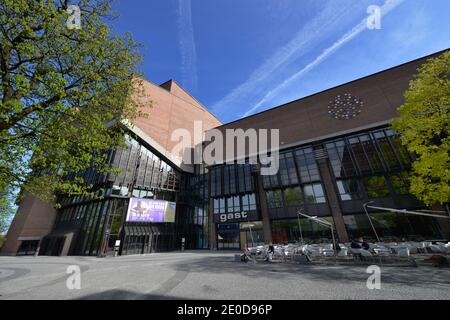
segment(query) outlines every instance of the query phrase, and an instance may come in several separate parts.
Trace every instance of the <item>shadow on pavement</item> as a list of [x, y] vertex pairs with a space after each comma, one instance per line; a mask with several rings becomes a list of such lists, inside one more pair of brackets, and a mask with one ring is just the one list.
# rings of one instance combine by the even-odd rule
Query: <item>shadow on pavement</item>
[[[307, 264], [301, 265], [290, 263], [252, 263], [234, 262], [232, 257], [210, 257], [190, 259], [183, 263], [177, 263], [175, 267], [178, 270], [184, 270], [199, 273], [227, 274], [234, 273], [251, 278], [256, 281], [264, 279], [278, 279], [282, 280], [297, 279], [301, 277], [311, 281], [324, 281], [340, 283], [347, 283], [366, 281], [370, 274], [366, 273], [366, 267], [354, 266], [330, 265], [332, 266]], [[450, 269], [441, 269], [430, 267], [385, 267], [381, 266], [381, 272], [382, 282], [386, 284], [396, 284], [410, 286], [422, 286], [438, 288], [446, 288], [450, 289]]]
[[109, 290], [89, 295], [84, 296], [76, 299], [77, 300], [183, 300], [185, 299], [170, 296], [150, 294], [144, 294], [136, 292], [125, 290], [117, 289]]

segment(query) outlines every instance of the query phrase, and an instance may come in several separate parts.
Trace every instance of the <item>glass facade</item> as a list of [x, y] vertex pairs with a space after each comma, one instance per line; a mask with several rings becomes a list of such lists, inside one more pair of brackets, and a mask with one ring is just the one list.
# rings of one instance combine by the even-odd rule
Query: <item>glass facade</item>
[[[113, 187], [112, 194], [127, 196], [131, 188], [139, 190], [160, 192], [169, 191], [180, 191], [180, 185], [181, 173], [176, 171], [173, 167], [164, 161], [161, 157], [157, 155], [148, 148], [128, 135], [125, 136], [126, 143], [126, 147], [116, 151], [112, 162], [113, 166], [121, 170], [118, 175], [111, 174], [107, 179], [113, 182]], [[151, 193], [148, 196], [153, 197]]]
[[270, 176], [263, 176], [263, 184], [268, 201], [268, 208], [285, 208], [294, 207], [298, 208], [305, 204], [319, 204], [326, 203], [325, 193], [322, 185], [318, 167], [315, 159], [314, 152], [312, 147], [304, 147], [280, 152], [280, 169], [278, 174]]
[[[363, 203], [371, 201], [383, 203], [383, 207], [420, 209], [425, 207], [409, 193], [409, 184], [407, 176], [413, 157], [402, 144], [398, 136], [389, 128], [383, 128], [336, 139], [324, 143], [330, 162], [331, 170], [335, 179], [336, 187], [343, 210], [343, 217], [349, 237], [353, 238], [363, 236], [369, 239], [375, 240], [375, 236], [368, 219], [362, 208]], [[434, 219], [423, 217], [404, 215], [396, 213], [385, 212], [381, 213], [371, 213], [376, 231], [383, 240], [391, 241], [398, 241], [402, 239], [418, 240], [438, 236], [438, 228]]]
[[[373, 224], [377, 234], [381, 240], [386, 242], [403, 240], [420, 241], [439, 238], [438, 226], [433, 218], [427, 217], [406, 215], [388, 212], [378, 212], [370, 215]], [[361, 214], [359, 215], [345, 215], [344, 220], [349, 236], [353, 238], [363, 237], [371, 241], [376, 241], [376, 237], [369, 220], [366, 215]]]
[[406, 173], [411, 164], [412, 158], [393, 131], [388, 128], [384, 128], [342, 138], [325, 143], [333, 173], [335, 178], [341, 201], [345, 201], [361, 199], [373, 199], [398, 196], [408, 194], [408, 182], [406, 177]]
[[[322, 177], [323, 167], [319, 169], [318, 151], [324, 150], [327, 167], [331, 174], [333, 185], [327, 188], [336, 193], [343, 215], [349, 238], [364, 235], [370, 237], [371, 229], [367, 229], [367, 217], [363, 209], [363, 203], [378, 199], [386, 206], [419, 208], [423, 205], [410, 195], [407, 174], [413, 159], [394, 132], [389, 128], [380, 128], [296, 148], [280, 151], [279, 172], [274, 175], [262, 177], [262, 187], [266, 195], [268, 211], [271, 223], [273, 241], [278, 243], [299, 241], [302, 236], [304, 242], [331, 242], [331, 231], [304, 218], [298, 219], [297, 212], [301, 207], [308, 215], [317, 215], [333, 223]], [[249, 209], [243, 205], [243, 197], [247, 197], [248, 187], [245, 182], [252, 179], [252, 166], [225, 165], [211, 168], [211, 196], [213, 200], [213, 214], [218, 215], [239, 212]], [[399, 239], [407, 235], [435, 235], [436, 228], [421, 229], [415, 218], [403, 220], [391, 214], [396, 223], [388, 228], [379, 224], [380, 233]], [[236, 248], [239, 241], [241, 246], [248, 245], [247, 238], [237, 231], [240, 227], [238, 223], [217, 223], [219, 248]], [[258, 185], [254, 183], [251, 190], [255, 190], [250, 196], [259, 215], [260, 205], [257, 189]], [[355, 217], [358, 224], [347, 223]], [[430, 221], [422, 221], [430, 226]], [[411, 227], [405, 229], [406, 224]]]
[[257, 208], [257, 204], [254, 180], [252, 174], [252, 165], [248, 164], [234, 164], [230, 165], [224, 165], [212, 167], [210, 170], [211, 186], [211, 195], [213, 207], [212, 210], [214, 215], [233, 214], [245, 212], [256, 212]]
[[193, 229], [189, 232], [184, 233], [194, 235], [189, 248], [194, 249], [206, 249], [209, 245], [209, 230], [208, 226], [209, 219], [208, 215], [209, 205], [209, 169], [202, 165], [196, 165], [194, 175], [190, 175], [187, 179], [187, 188], [181, 192], [185, 202], [189, 204], [189, 210], [192, 211], [191, 215], [186, 215], [185, 218], [192, 217], [191, 221], [180, 222], [179, 225], [185, 227], [190, 225]]
[[[297, 219], [277, 220], [272, 222], [272, 237], [274, 243], [294, 243], [303, 241], [303, 243], [312, 243], [316, 242], [321, 243], [332, 243], [332, 237], [331, 230], [305, 218], [299, 218]], [[334, 220], [330, 217], [322, 218], [330, 223]]]
[[[114, 254], [115, 244], [120, 241], [120, 254], [135, 254], [178, 249], [181, 245], [181, 238], [185, 238], [185, 248], [204, 248], [208, 246], [207, 238], [207, 181], [206, 174], [184, 175], [145, 144], [126, 133], [125, 138], [125, 146], [113, 152], [108, 153], [110, 162], [121, 173], [104, 175], [98, 174], [94, 169], [79, 174], [92, 183], [96, 191], [90, 196], [73, 196], [60, 199], [61, 207], [58, 212], [53, 231], [47, 238], [42, 249], [45, 254], [58, 254], [61, 249], [60, 241], [61, 235], [73, 234], [73, 240], [68, 254], [81, 255], [95, 255]], [[138, 224], [125, 221], [129, 197], [147, 198], [177, 202], [177, 209], [175, 223], [144, 223]]]
[[[181, 172], [145, 143], [130, 135], [126, 135], [126, 147], [107, 154], [112, 164], [120, 169], [119, 174], [99, 175], [93, 170], [81, 174], [87, 181], [91, 181], [97, 191], [89, 197], [68, 197], [61, 199], [62, 207], [59, 212], [52, 235], [42, 250], [50, 254], [59, 251], [65, 242], [61, 240], [61, 234], [73, 233], [76, 240], [70, 248], [70, 254], [89, 255], [113, 254], [116, 243], [120, 241], [122, 254], [136, 254], [179, 249], [183, 237], [186, 249], [202, 249], [211, 247], [209, 218], [214, 217], [218, 249], [236, 249], [264, 243], [260, 195], [265, 193], [273, 240], [277, 243], [296, 242], [303, 238], [305, 242], [331, 241], [331, 231], [304, 218], [298, 219], [297, 210], [302, 208], [306, 214], [316, 215], [333, 222], [327, 196], [331, 190], [336, 193], [349, 237], [370, 237], [373, 233], [363, 209], [362, 204], [371, 200], [379, 200], [394, 207], [421, 208], [421, 204], [409, 195], [407, 174], [413, 159], [390, 128], [381, 128], [300, 147], [280, 151], [279, 171], [276, 175], [258, 177], [257, 166], [248, 164], [229, 164], [210, 167], [195, 164], [194, 173]], [[382, 213], [373, 215], [377, 231], [385, 239], [434, 237], [438, 229], [434, 219], [410, 218], [395, 214]], [[149, 198], [177, 202], [176, 222], [171, 224], [131, 223], [124, 221], [129, 197]], [[326, 165], [331, 174], [332, 186], [326, 185], [323, 176], [323, 162], [318, 162], [317, 151], [325, 150], [328, 159]]]

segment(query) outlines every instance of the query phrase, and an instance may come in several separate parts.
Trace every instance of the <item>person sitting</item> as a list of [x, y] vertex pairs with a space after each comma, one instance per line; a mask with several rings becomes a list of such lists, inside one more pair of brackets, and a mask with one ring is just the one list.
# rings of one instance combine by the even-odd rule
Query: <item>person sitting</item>
[[243, 250], [243, 254], [241, 256], [241, 261], [246, 263], [250, 261], [251, 259], [252, 261], [251, 254], [250, 250], [247, 248], [246, 248]]
[[350, 246], [353, 249], [361, 249], [362, 247], [360, 242], [354, 239], [352, 239]]
[[367, 251], [371, 250], [370, 249], [370, 246], [368, 242], [367, 242], [361, 238], [361, 245], [362, 249], [363, 249]]

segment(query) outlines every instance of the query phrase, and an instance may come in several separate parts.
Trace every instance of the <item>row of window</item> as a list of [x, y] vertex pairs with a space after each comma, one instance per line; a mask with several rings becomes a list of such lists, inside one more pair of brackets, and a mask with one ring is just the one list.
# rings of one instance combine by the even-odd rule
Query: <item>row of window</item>
[[322, 185], [319, 183], [318, 183], [294, 187], [285, 188], [281, 189], [277, 189], [266, 191], [268, 207], [271, 208], [298, 207], [304, 203], [309, 204], [315, 204], [326, 203], [326, 199], [324, 193]]
[[[118, 234], [123, 214], [125, 204], [125, 200], [120, 199], [111, 199], [102, 201], [92, 202], [81, 205], [63, 208], [59, 212], [56, 224], [56, 228], [63, 227], [68, 223], [78, 223], [82, 228], [77, 240], [77, 248], [75, 248], [75, 254], [96, 255], [101, 245], [102, 237], [106, 224], [111, 234]], [[109, 210], [110, 212], [109, 220], [107, 224], [105, 219]]]
[[314, 182], [317, 182], [321, 180], [317, 164], [314, 155], [312, 147], [306, 147], [308, 148], [303, 148], [281, 152], [279, 156], [279, 169], [278, 174], [269, 176], [263, 176], [263, 180], [264, 188], [266, 189], [278, 188], [282, 186], [289, 186]]
[[[305, 243], [315, 243], [332, 242], [332, 235], [330, 229], [314, 222], [311, 220], [303, 218], [296, 218], [298, 219], [278, 220], [272, 221], [272, 238], [274, 243], [296, 243], [300, 242]], [[330, 223], [334, 223], [332, 217], [320, 217]]]
[[372, 199], [392, 196], [409, 194], [409, 184], [406, 172], [399, 172], [394, 174], [384, 176], [382, 175], [376, 175], [368, 177], [358, 178], [340, 179], [336, 181], [339, 194], [342, 201], [351, 200], [356, 200], [365, 198], [364, 194], [366, 193], [368, 198]]
[[180, 174], [156, 155], [128, 135], [126, 135], [126, 147], [117, 150], [112, 163], [114, 167], [116, 167], [121, 171], [117, 176], [112, 174], [111, 178], [115, 185], [130, 187], [133, 184], [138, 187], [155, 188], [167, 190], [179, 190], [180, 178]]
[[411, 159], [410, 155], [399, 139], [391, 129], [382, 129], [358, 135], [342, 138], [325, 144], [334, 174], [336, 178], [342, 178], [396, 171], [406, 168], [410, 166]]
[[87, 195], [62, 196], [58, 200], [58, 202], [62, 207], [74, 204], [98, 200], [102, 198], [106, 197], [112, 194], [128, 196], [128, 188], [125, 187], [121, 188], [117, 186], [107, 186], [105, 187], [99, 187], [91, 193]]
[[96, 255], [100, 247], [103, 234], [104, 222], [108, 208], [112, 203], [112, 201], [105, 201], [90, 204], [82, 207], [86, 210], [85, 212], [86, 216], [85, 216], [82, 229], [83, 241], [78, 243], [83, 245], [78, 248], [79, 252], [86, 255]]
[[233, 165], [219, 166], [215, 167], [210, 170], [211, 174], [211, 196], [214, 197], [233, 194], [251, 192], [254, 190], [253, 181], [251, 173], [251, 165], [247, 164], [243, 165]]
[[369, 240], [376, 241], [373, 229], [374, 227], [381, 241], [399, 241], [407, 239], [413, 241], [423, 241], [427, 239], [439, 237], [439, 228], [435, 219], [429, 217], [406, 215], [400, 215], [396, 213], [388, 212], [379, 212], [370, 215], [372, 221], [370, 222], [365, 214], [356, 215], [344, 215], [343, 218], [349, 237], [354, 238], [363, 237]]
[[237, 213], [245, 211], [252, 211], [256, 210], [256, 198], [254, 193], [250, 194], [229, 197], [223, 198], [218, 198], [214, 199], [213, 206], [214, 214], [233, 213]]
[[187, 190], [182, 190], [188, 195], [186, 201], [192, 205], [207, 203], [209, 198], [208, 189], [208, 174], [197, 174], [199, 175], [190, 176], [188, 180], [188, 186]]
[[93, 203], [79, 206], [67, 207], [63, 209], [60, 210], [59, 215], [58, 214], [59, 219], [58, 223], [81, 220], [87, 215], [92, 208]]
[[[95, 161], [91, 161], [91, 164], [89, 168], [83, 171], [76, 173], [72, 173], [67, 176], [68, 179], [73, 180], [76, 178], [78, 179], [82, 179], [85, 185], [89, 185], [96, 186], [105, 184], [106, 180], [106, 174], [98, 172], [95, 167], [94, 162]], [[113, 151], [107, 151], [103, 153], [106, 154], [106, 163], [111, 163], [114, 153]], [[48, 170], [43, 170], [42, 172], [46, 172]]]

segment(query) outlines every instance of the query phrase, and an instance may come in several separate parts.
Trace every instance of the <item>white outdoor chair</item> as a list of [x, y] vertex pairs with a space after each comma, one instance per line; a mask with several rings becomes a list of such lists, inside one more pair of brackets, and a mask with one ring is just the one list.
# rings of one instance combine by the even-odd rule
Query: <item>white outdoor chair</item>
[[407, 245], [410, 251], [410, 254], [417, 254], [418, 252], [418, 250], [419, 244], [414, 242], [410, 242], [412, 243], [408, 243]]
[[441, 247], [444, 252], [448, 254], [450, 254], [450, 241], [449, 243], [443, 244], [443, 246]]
[[397, 254], [395, 254], [399, 257], [408, 257], [409, 259], [410, 255], [410, 251], [409, 248], [405, 247], [407, 248], [405, 248], [398, 250]]
[[326, 249], [322, 251], [323, 256], [327, 257], [331, 257], [335, 255], [333, 254], [335, 254], [333, 250], [330, 250]]
[[433, 253], [443, 253], [441, 249], [438, 245], [432, 245], [434, 244], [428, 246], [428, 247], [431, 251]]
[[391, 250], [385, 247], [380, 245], [376, 245], [376, 247], [372, 250], [379, 256], [389, 256], [391, 254]]
[[348, 249], [346, 248], [342, 248], [341, 246], [341, 249], [338, 254], [339, 257], [347, 257], [348, 255]]
[[371, 257], [373, 256], [368, 250], [360, 249], [359, 249], [362, 256], [367, 257]]

